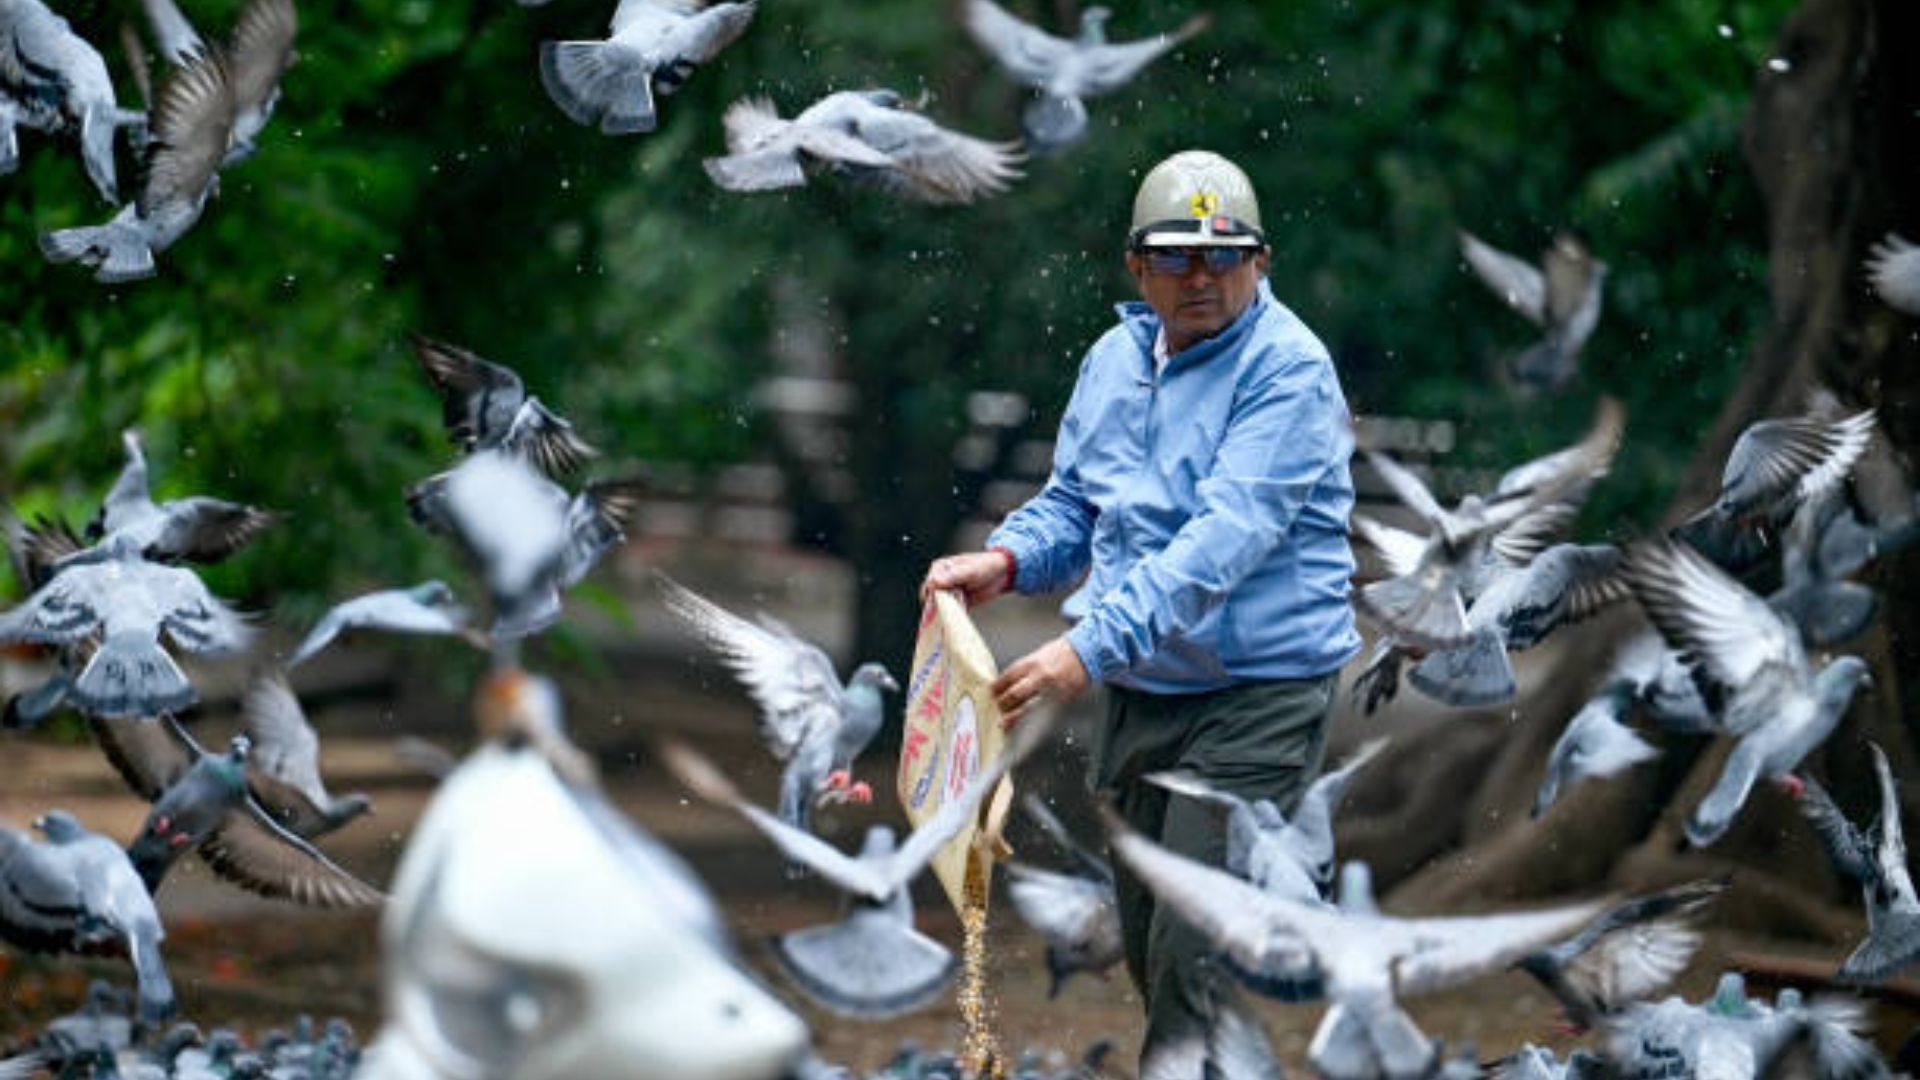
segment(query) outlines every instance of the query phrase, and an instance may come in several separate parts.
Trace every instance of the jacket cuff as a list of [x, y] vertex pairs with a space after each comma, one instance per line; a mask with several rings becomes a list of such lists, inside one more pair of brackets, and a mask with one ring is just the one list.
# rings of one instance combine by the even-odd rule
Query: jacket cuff
[[[1031, 587], [1036, 555], [1030, 546], [1022, 543], [1015, 535], [1009, 533], [990, 535], [985, 550], [1001, 554], [1009, 564], [1008, 586], [1010, 591], [1026, 594], [1032, 592]], [[1023, 587], [1023, 573], [1027, 579]]]
[[1073, 649], [1090, 677], [1095, 680], [1104, 681], [1124, 670], [1126, 666], [1124, 658], [1114, 653], [1101, 649], [1094, 626], [1094, 619], [1090, 616], [1081, 620], [1064, 635], [1068, 643]]

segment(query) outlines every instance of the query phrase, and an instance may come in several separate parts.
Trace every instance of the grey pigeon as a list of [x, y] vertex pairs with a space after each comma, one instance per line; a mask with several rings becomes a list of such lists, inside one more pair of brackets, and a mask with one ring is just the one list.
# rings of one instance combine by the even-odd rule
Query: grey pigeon
[[1529, 1043], [1501, 1062], [1492, 1075], [1498, 1080], [1608, 1080], [1612, 1075], [1607, 1063], [1595, 1054], [1583, 1049], [1575, 1049], [1565, 1062], [1558, 1060], [1550, 1049], [1539, 1047]]
[[725, 0], [702, 9], [700, 0], [621, 0], [612, 17], [609, 36], [603, 41], [545, 41], [540, 46], [541, 79], [549, 95], [570, 119], [610, 135], [651, 132], [658, 125], [655, 91], [665, 96], [679, 89], [697, 66], [710, 62], [744, 33], [755, 15], [755, 3]]
[[1662, 730], [1678, 734], [1704, 734], [1718, 731], [1718, 723], [1688, 665], [1679, 652], [1668, 646], [1657, 630], [1649, 628], [1630, 640], [1617, 654], [1609, 679], [1627, 683], [1651, 720]]
[[[256, 154], [258, 137], [269, 120], [280, 97], [280, 82], [294, 62], [298, 19], [294, 0], [251, 0], [238, 16], [230, 42], [220, 55], [229, 76], [234, 109], [227, 148], [220, 164], [223, 169]], [[185, 67], [198, 57], [213, 54], [172, 0], [142, 0], [161, 52], [174, 65]]]
[[1859, 525], [1845, 505], [1844, 492], [1837, 487], [1800, 505], [1786, 528], [1781, 555], [1782, 586], [1768, 598], [1768, 603], [1794, 621], [1808, 645], [1826, 649], [1864, 633], [1877, 612], [1880, 601], [1872, 589], [1862, 584], [1845, 581], [1827, 571], [1822, 555], [1827, 549], [1826, 535], [1838, 531], [1854, 530], [1869, 553], [1874, 548], [1874, 532]]
[[319, 772], [319, 740], [283, 674], [263, 671], [253, 677], [241, 699], [242, 726], [252, 745], [247, 758], [247, 786], [257, 801], [283, 826], [308, 841], [338, 829], [371, 809], [370, 798], [359, 792], [336, 798], [327, 791]]
[[1157, 1043], [1148, 1050], [1141, 1064], [1140, 1080], [1283, 1080], [1284, 1074], [1276, 1058], [1268, 1035], [1258, 1016], [1236, 997], [1210, 1001], [1204, 1013], [1210, 1018], [1206, 1029]]
[[71, 134], [78, 140], [87, 175], [105, 199], [117, 203], [118, 194], [113, 141], [118, 127], [142, 125], [143, 115], [119, 108], [104, 59], [94, 47], [72, 31], [68, 23], [39, 0], [0, 0], [0, 176], [16, 171], [19, 159], [17, 129], [23, 127], [51, 134]]
[[933, 204], [967, 203], [1002, 191], [1021, 175], [1016, 166], [1023, 156], [1015, 143], [991, 143], [949, 130], [909, 108], [898, 93], [884, 89], [834, 92], [788, 120], [780, 118], [773, 104], [765, 98], [744, 99], [730, 106], [724, 117], [729, 155], [704, 161], [709, 176], [723, 189], [740, 193], [802, 187], [809, 167], [893, 194]]
[[[273, 512], [202, 495], [156, 503], [150, 495], [150, 471], [138, 431], [128, 430], [121, 435], [127, 461], [87, 531], [98, 547], [105, 547], [108, 541], [123, 540], [138, 549], [144, 558], [161, 562], [215, 563], [227, 557], [279, 520]], [[56, 564], [55, 569], [96, 556], [92, 551], [71, 555]]]
[[1920, 248], [1898, 235], [1890, 232], [1874, 246], [1867, 267], [1874, 289], [1885, 303], [1908, 315], [1920, 315]]
[[1754, 1078], [1773, 1075], [1785, 1056], [1799, 1046], [1808, 1046], [1815, 1060], [1816, 1075], [1833, 1080], [1887, 1076], [1886, 1067], [1857, 1033], [1865, 1027], [1864, 1012], [1856, 1003], [1831, 997], [1805, 1006], [1794, 1000], [1787, 1009], [1774, 1009], [1749, 999], [1738, 973], [1723, 974], [1712, 998], [1696, 1006], [1677, 998], [1631, 1006], [1607, 1022], [1607, 1055], [1617, 1076], [1631, 1080], [1686, 1076], [1704, 1080]]
[[1603, 283], [1609, 267], [1595, 258], [1577, 235], [1561, 232], [1542, 256], [1540, 267], [1486, 244], [1468, 232], [1460, 231], [1460, 243], [1465, 260], [1483, 282], [1510, 307], [1546, 332], [1542, 340], [1517, 356], [1512, 365], [1513, 374], [1525, 384], [1543, 389], [1558, 389], [1576, 372], [1578, 356], [1596, 327], [1602, 304]]
[[1058, 996], [1068, 978], [1079, 972], [1101, 975], [1122, 959], [1124, 953], [1113, 873], [1106, 862], [1079, 844], [1038, 797], [1030, 793], [1022, 799], [1023, 810], [1085, 869], [1083, 873], [1061, 873], [1018, 862], [1008, 863], [1010, 897], [1022, 919], [1046, 939], [1046, 964], [1049, 975], [1049, 1000]]
[[1570, 1024], [1580, 1031], [1596, 1028], [1607, 1017], [1658, 992], [1682, 973], [1703, 942], [1696, 927], [1706, 908], [1726, 890], [1726, 882], [1694, 882], [1614, 906], [1570, 938], [1533, 950], [1515, 965], [1535, 978], [1559, 1001]]
[[39, 237], [42, 254], [53, 263], [81, 262], [95, 270], [95, 280], [111, 284], [142, 280], [156, 274], [155, 255], [178, 241], [197, 222], [217, 187], [217, 172], [229, 148], [234, 116], [234, 92], [225, 63], [203, 53], [172, 73], [161, 88], [150, 117], [151, 140], [137, 196], [104, 225], [55, 230]]
[[1802, 807], [1839, 874], [1860, 885], [1868, 922], [1868, 935], [1840, 967], [1838, 977], [1849, 982], [1872, 983], [1889, 977], [1920, 960], [1920, 902], [1908, 869], [1899, 799], [1886, 756], [1877, 744], [1871, 745], [1880, 792], [1880, 814], [1874, 828], [1864, 834], [1853, 825], [1815, 781], [1807, 780]]
[[106, 544], [101, 559], [61, 571], [19, 606], [0, 615], [0, 643], [31, 641], [63, 646], [75, 644], [97, 633], [101, 643], [74, 679], [66, 694], [80, 710], [103, 716], [148, 715], [182, 709], [197, 699], [193, 686], [160, 644], [162, 632], [177, 646], [200, 654], [215, 655], [237, 652], [247, 646], [253, 631], [240, 617], [212, 595], [192, 571], [145, 561], [127, 540]]
[[416, 334], [408, 338], [423, 370], [442, 402], [444, 425], [464, 453], [498, 449], [524, 458], [552, 478], [575, 470], [598, 452], [576, 434], [571, 423], [546, 407], [539, 398], [528, 394], [520, 376], [508, 367], [484, 359], [465, 349]]
[[166, 935], [147, 888], [124, 851], [110, 840], [89, 831], [65, 810], [51, 810], [34, 823], [47, 839], [41, 844], [12, 829], [0, 828], [0, 936], [17, 946], [41, 952], [89, 952], [109, 948], [123, 948], [135, 968], [143, 1016], [150, 1022], [162, 1019], [173, 1010], [174, 995], [158, 946]]
[[1040, 92], [1023, 113], [1023, 126], [1029, 142], [1039, 149], [1057, 149], [1083, 138], [1087, 127], [1087, 112], [1082, 99], [1109, 94], [1123, 86], [1154, 60], [1206, 29], [1210, 21], [1204, 14], [1191, 19], [1175, 31], [1128, 43], [1109, 43], [1104, 26], [1113, 13], [1104, 6], [1090, 6], [1081, 12], [1079, 33], [1073, 40], [1054, 36], [1012, 15], [992, 0], [968, 0], [965, 9], [965, 26], [977, 41], [1012, 78]]
[[1319, 973], [1331, 1006], [1309, 1046], [1309, 1059], [1325, 1077], [1422, 1078], [1437, 1061], [1438, 1051], [1396, 1002], [1399, 996], [1430, 992], [1494, 972], [1589, 921], [1601, 907], [1591, 903], [1521, 914], [1405, 919], [1379, 914], [1363, 874], [1344, 881], [1340, 909], [1333, 910], [1267, 893], [1223, 870], [1177, 854], [1132, 831], [1114, 812], [1105, 813], [1116, 857], [1128, 864], [1155, 896], [1208, 937], [1236, 972], [1287, 970]]
[[871, 827], [858, 854], [850, 857], [813, 835], [748, 802], [708, 760], [680, 743], [663, 744], [660, 752], [671, 770], [701, 798], [739, 813], [793, 860], [803, 864], [849, 897], [848, 912], [837, 923], [785, 933], [772, 942], [780, 965], [810, 997], [842, 1015], [870, 1019], [896, 1015], [927, 1005], [945, 986], [958, 966], [948, 948], [915, 930], [910, 883], [977, 814], [980, 806], [1010, 769], [1026, 757], [1050, 732], [1052, 716], [1031, 717], [1016, 728], [1000, 756], [977, 772], [960, 791], [899, 844], [888, 826]]
[[1686, 834], [1695, 847], [1711, 844], [1725, 832], [1759, 778], [1774, 777], [1793, 787], [1792, 770], [1835, 729], [1860, 683], [1869, 682], [1866, 663], [1857, 657], [1841, 655], [1814, 673], [1797, 629], [1753, 594], [1691, 549], [1660, 539], [1631, 546], [1627, 555], [1627, 574], [1642, 605], [1668, 645], [1688, 656], [1693, 673], [1722, 730], [1738, 739], [1719, 779], [1687, 821]]
[[756, 623], [739, 617], [662, 574], [658, 574], [668, 609], [687, 622], [745, 685], [759, 707], [759, 734], [764, 744], [784, 766], [778, 808], [780, 820], [801, 829], [810, 829], [812, 805], [821, 796], [871, 802], [870, 786], [850, 779], [854, 762], [879, 731], [885, 719], [884, 691], [899, 691], [897, 681], [878, 663], [862, 664], [843, 687], [827, 654], [763, 612]]
[[[1363, 586], [1356, 594], [1356, 605], [1404, 643], [1428, 650], [1457, 649], [1470, 643], [1473, 637], [1466, 621], [1466, 602], [1479, 593], [1496, 558], [1522, 565], [1545, 546], [1537, 537], [1561, 528], [1595, 479], [1607, 471], [1625, 419], [1616, 401], [1603, 398], [1593, 429], [1580, 444], [1515, 470], [1491, 497], [1469, 494], [1451, 511], [1444, 509], [1418, 477], [1390, 458], [1370, 451], [1367, 458], [1395, 494], [1427, 525], [1416, 556], [1403, 538], [1387, 542], [1394, 576]], [[1509, 535], [1515, 545], [1510, 555], [1501, 551], [1500, 537]]]
[[[17, 581], [27, 593], [37, 591], [51, 580], [61, 559], [85, 549], [78, 536], [64, 522], [42, 516], [26, 521], [9, 512], [5, 515], [8, 534], [8, 552]], [[74, 676], [84, 667], [98, 643], [95, 635], [76, 643], [59, 647], [55, 652], [56, 671], [37, 687], [9, 696], [0, 715], [0, 727], [11, 730], [32, 729], [68, 700]]]
[[401, 633], [436, 635], [466, 635], [468, 616], [449, 587], [442, 581], [431, 580], [406, 589], [381, 590], [355, 597], [332, 607], [313, 628], [285, 663], [288, 670], [300, 665], [325, 648], [340, 634], [349, 630], [370, 629]]
[[1623, 722], [1636, 698], [1636, 688], [1630, 680], [1614, 679], [1607, 684], [1575, 714], [1551, 749], [1531, 814], [1538, 819], [1556, 802], [1560, 794], [1584, 779], [1612, 776], [1642, 762], [1658, 757], [1660, 753]]
[[247, 766], [250, 739], [236, 735], [225, 754], [208, 754], [168, 715], [156, 721], [95, 721], [95, 732], [110, 760], [139, 795], [154, 804], [127, 853], [150, 889], [157, 889], [176, 859], [192, 850], [221, 878], [260, 895], [314, 907], [356, 907], [378, 905], [381, 894], [331, 861], [311, 845], [283, 827], [249, 794]]
[[[87, 996], [77, 1011], [52, 1019], [34, 1039], [29, 1050], [0, 1060], [0, 1080], [27, 1080], [44, 1070], [59, 1078], [87, 1076], [98, 1077], [124, 1074], [104, 1071], [106, 1066], [113, 1065], [133, 1045], [134, 1025], [124, 993], [104, 980], [94, 980], [88, 987]], [[156, 1080], [168, 1080], [164, 1071]]]

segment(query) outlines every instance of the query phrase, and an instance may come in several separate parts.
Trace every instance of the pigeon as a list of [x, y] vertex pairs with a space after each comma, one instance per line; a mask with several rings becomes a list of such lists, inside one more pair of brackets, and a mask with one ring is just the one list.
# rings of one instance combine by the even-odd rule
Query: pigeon
[[1606, 1061], [1585, 1049], [1575, 1049], [1565, 1062], [1558, 1061], [1551, 1050], [1528, 1043], [1498, 1065], [1493, 1074], [1496, 1080], [1608, 1080], [1612, 1075]]
[[1607, 1054], [1616, 1076], [1633, 1079], [1678, 1076], [1709, 1078], [1773, 1076], [1783, 1057], [1801, 1044], [1810, 1044], [1817, 1075], [1832, 1080], [1888, 1076], [1885, 1066], [1857, 1033], [1865, 1027], [1864, 1012], [1858, 1003], [1831, 997], [1804, 1006], [1791, 991], [1782, 991], [1787, 1008], [1773, 1009], [1747, 998], [1743, 979], [1736, 973], [1725, 973], [1710, 1000], [1697, 1006], [1677, 998], [1633, 1005], [1607, 1022]]
[[46, 839], [40, 843], [17, 831], [0, 827], [0, 938], [33, 951], [90, 952], [108, 948], [124, 949], [135, 968], [142, 1017], [152, 1023], [163, 1019], [173, 1011], [174, 994], [158, 947], [166, 935], [150, 894], [128, 856], [114, 842], [88, 830], [67, 811], [55, 809], [33, 823]]
[[993, 0], [968, 0], [965, 9], [965, 26], [982, 48], [1013, 78], [1041, 93], [1023, 110], [1023, 127], [1030, 144], [1041, 150], [1059, 149], [1085, 137], [1088, 116], [1082, 99], [1104, 95], [1119, 89], [1155, 60], [1206, 29], [1211, 20], [1202, 14], [1189, 20], [1177, 30], [1129, 43], [1108, 43], [1104, 27], [1113, 12], [1100, 5], [1082, 10], [1078, 38], [1067, 39], [1054, 36], [1013, 16]]
[[1459, 235], [1464, 258], [1474, 273], [1512, 309], [1546, 331], [1542, 340], [1517, 356], [1512, 363], [1513, 375], [1525, 385], [1546, 390], [1559, 389], [1575, 374], [1579, 354], [1593, 333], [1600, 314], [1607, 264], [1594, 258], [1582, 239], [1571, 233], [1559, 233], [1542, 257], [1539, 268], [1489, 245], [1463, 230]]
[[[229, 140], [219, 167], [227, 168], [256, 154], [259, 136], [267, 124], [280, 97], [280, 82], [294, 63], [298, 18], [294, 0], [251, 0], [238, 16], [228, 48], [218, 54], [228, 73], [233, 103]], [[186, 67], [199, 57], [214, 55], [172, 0], [142, 0], [161, 53], [175, 66]]]
[[148, 466], [139, 432], [130, 429], [121, 434], [127, 460], [96, 517], [86, 527], [95, 547], [63, 557], [54, 566], [55, 572], [69, 564], [100, 557], [109, 540], [123, 540], [133, 545], [146, 560], [170, 563], [185, 561], [206, 564], [221, 561], [251, 541], [279, 520], [277, 514], [254, 507], [200, 495], [156, 504], [150, 494]]
[[1434, 991], [1497, 971], [1590, 921], [1603, 905], [1587, 903], [1528, 913], [1403, 919], [1378, 913], [1364, 871], [1345, 879], [1338, 911], [1274, 895], [1221, 870], [1171, 851], [1131, 830], [1113, 811], [1103, 808], [1116, 857], [1127, 864], [1156, 896], [1211, 940], [1236, 974], [1284, 970], [1318, 973], [1331, 1006], [1309, 1046], [1309, 1060], [1325, 1077], [1384, 1077], [1395, 1080], [1425, 1076], [1439, 1058], [1436, 1048], [1397, 1004], [1397, 997]]
[[[9, 554], [17, 581], [29, 594], [43, 587], [53, 578], [60, 560], [84, 549], [82, 541], [65, 522], [39, 516], [28, 522], [11, 513], [6, 514]], [[11, 696], [0, 713], [0, 728], [19, 730], [34, 728], [68, 700], [75, 674], [84, 667], [98, 643], [96, 634], [55, 650], [56, 671], [37, 687]]]
[[1570, 938], [1537, 949], [1520, 959], [1516, 966], [1535, 978], [1559, 1001], [1571, 1026], [1580, 1031], [1592, 1029], [1633, 1002], [1646, 999], [1679, 976], [1703, 942], [1695, 926], [1707, 907], [1726, 891], [1726, 882], [1690, 882], [1644, 898], [1626, 901], [1610, 909]]
[[278, 823], [307, 841], [338, 829], [371, 809], [370, 798], [358, 792], [337, 798], [328, 793], [318, 771], [319, 740], [284, 675], [265, 671], [255, 674], [241, 700], [242, 727], [252, 744], [247, 759], [247, 788]]
[[[1870, 626], [1880, 604], [1876, 593], [1865, 585], [1842, 580], [1826, 572], [1821, 552], [1826, 548], [1825, 533], [1856, 528], [1870, 551], [1874, 534], [1859, 525], [1845, 505], [1844, 492], [1837, 487], [1800, 505], [1793, 515], [1785, 532], [1781, 563], [1782, 587], [1767, 598], [1769, 604], [1795, 622], [1807, 644], [1824, 649], [1856, 637]], [[1854, 556], [1838, 556], [1850, 562]]]
[[778, 811], [781, 822], [810, 831], [812, 806], [819, 797], [871, 802], [871, 788], [864, 782], [851, 782], [852, 764], [880, 730], [885, 718], [884, 691], [898, 692], [899, 685], [880, 663], [861, 664], [843, 687], [827, 654], [764, 613], [751, 623], [657, 572], [668, 609], [684, 620], [730, 667], [759, 705], [759, 736], [783, 767]]
[[738, 812], [793, 860], [804, 864], [849, 897], [849, 910], [837, 923], [785, 933], [772, 942], [776, 959], [799, 987], [825, 1007], [848, 1017], [878, 1019], [921, 1008], [939, 994], [956, 971], [957, 963], [948, 948], [916, 931], [909, 883], [975, 817], [982, 802], [1006, 774], [1051, 732], [1051, 715], [1028, 720], [1016, 728], [1000, 756], [985, 766], [901, 843], [884, 824], [869, 828], [858, 855], [848, 856], [819, 838], [748, 802], [714, 765], [682, 743], [664, 743], [661, 756], [680, 780], [700, 798]]
[[528, 394], [520, 377], [512, 369], [484, 359], [467, 350], [414, 333], [409, 339], [422, 369], [442, 401], [444, 425], [465, 454], [496, 449], [520, 456], [551, 478], [575, 471], [598, 452], [576, 434], [572, 424], [546, 407], [537, 397]]
[[1649, 628], [1634, 637], [1616, 655], [1609, 681], [1623, 681], [1631, 687], [1635, 699], [1658, 728], [1673, 734], [1709, 734], [1719, 730], [1718, 723], [1688, 665], [1679, 652], [1668, 646], [1657, 630]]
[[1874, 246], [1866, 267], [1875, 291], [1886, 304], [1908, 315], [1920, 315], [1920, 248], [1898, 235], [1890, 232]]
[[789, 120], [780, 118], [772, 102], [764, 98], [743, 99], [730, 106], [724, 117], [729, 155], [705, 160], [706, 172], [720, 188], [739, 193], [802, 187], [810, 167], [899, 196], [934, 204], [968, 203], [1002, 191], [1021, 174], [1016, 167], [1023, 157], [1017, 143], [992, 143], [950, 131], [912, 110], [895, 90], [875, 89], [832, 93]]
[[1684, 653], [1721, 730], [1739, 739], [1717, 782], [1686, 823], [1687, 839], [1697, 847], [1708, 846], [1723, 834], [1761, 776], [1775, 777], [1791, 790], [1799, 786], [1791, 771], [1834, 730], [1860, 684], [1871, 682], [1863, 659], [1842, 655], [1814, 673], [1796, 628], [1760, 599], [1689, 548], [1659, 539], [1630, 547], [1626, 557], [1628, 578], [1652, 622], [1670, 646]]
[[680, 88], [698, 65], [710, 62], [745, 32], [757, 11], [754, 3], [727, 0], [702, 8], [699, 0], [621, 0], [612, 18], [609, 37], [602, 41], [545, 41], [540, 46], [541, 81], [556, 105], [573, 121], [611, 135], [652, 132], [658, 122], [654, 93], [671, 94]]
[[1082, 971], [1101, 976], [1124, 957], [1113, 871], [1105, 861], [1079, 844], [1038, 797], [1030, 794], [1021, 803], [1027, 814], [1086, 870], [1076, 874], [1055, 872], [1019, 862], [1008, 863], [1010, 898], [1023, 920], [1047, 939], [1046, 961], [1049, 977], [1049, 999], [1057, 998], [1067, 979]]
[[1882, 981], [1920, 960], [1920, 901], [1908, 870], [1899, 799], [1885, 754], [1877, 744], [1871, 746], [1880, 790], [1880, 817], [1874, 828], [1864, 834], [1846, 818], [1823, 788], [1809, 778], [1801, 805], [1838, 873], [1860, 885], [1868, 919], [1868, 935], [1840, 967], [1838, 977], [1847, 982], [1870, 983]]
[[1500, 559], [1522, 566], [1546, 546], [1540, 538], [1564, 528], [1595, 479], [1607, 471], [1624, 422], [1621, 408], [1610, 398], [1602, 400], [1593, 429], [1580, 444], [1510, 471], [1492, 496], [1467, 495], [1452, 512], [1443, 508], [1417, 476], [1387, 456], [1369, 450], [1367, 459], [1396, 495], [1428, 525], [1426, 538], [1390, 534], [1376, 523], [1361, 526], [1364, 536], [1380, 535], [1394, 576], [1365, 586], [1356, 592], [1356, 604], [1402, 642], [1427, 650], [1457, 649], [1472, 642], [1464, 605], [1484, 587], [1490, 566]]
[[381, 894], [331, 861], [309, 843], [281, 826], [249, 793], [247, 764], [251, 742], [245, 734], [233, 737], [225, 754], [209, 754], [169, 715], [155, 720], [94, 720], [95, 735], [109, 759], [134, 791], [154, 804], [127, 854], [151, 891], [157, 889], [178, 856], [194, 850], [222, 878], [260, 895], [315, 907], [342, 908], [378, 905]]
[[207, 201], [217, 189], [217, 172], [230, 144], [235, 108], [234, 91], [224, 62], [210, 55], [199, 55], [174, 72], [161, 88], [150, 118], [151, 136], [139, 191], [107, 224], [56, 230], [40, 236], [41, 253], [56, 265], [78, 261], [94, 269], [96, 281], [112, 284], [143, 280], [156, 274], [154, 255], [178, 241], [199, 219]]
[[175, 645], [197, 653], [217, 656], [245, 649], [253, 632], [241, 617], [215, 598], [191, 570], [147, 562], [128, 539], [103, 544], [101, 560], [62, 570], [18, 607], [0, 614], [0, 644], [28, 641], [66, 646], [98, 633], [100, 643], [65, 693], [80, 710], [102, 716], [149, 715], [183, 709], [198, 697], [191, 683], [159, 643], [163, 632]]
[[[116, 1076], [125, 1074], [95, 1068], [95, 1061], [117, 1065], [119, 1056], [133, 1046], [134, 1026], [124, 992], [103, 980], [90, 982], [85, 1000], [76, 1011], [51, 1020], [33, 1040], [28, 1050], [0, 1060], [0, 1080], [24, 1080], [47, 1072], [57, 1077]], [[168, 1080], [164, 1069], [157, 1080]]]
[[1205, 1012], [1210, 1021], [1205, 1030], [1157, 1043], [1148, 1050], [1141, 1063], [1140, 1080], [1283, 1080], [1284, 1074], [1277, 1060], [1268, 1035], [1258, 1017], [1235, 997], [1210, 1002]]
[[1537, 820], [1556, 802], [1561, 792], [1582, 780], [1614, 775], [1642, 762], [1658, 757], [1660, 753], [1622, 722], [1636, 699], [1636, 688], [1630, 680], [1614, 678], [1576, 713], [1549, 753], [1545, 771], [1531, 814]]
[[87, 176], [109, 203], [119, 201], [113, 137], [120, 127], [140, 127], [146, 122], [143, 114], [119, 108], [103, 57], [92, 45], [73, 32], [67, 21], [39, 0], [0, 0], [0, 176], [16, 171], [19, 159], [17, 129], [23, 127], [51, 134], [71, 134], [77, 138]]
[[450, 587], [440, 580], [431, 580], [406, 589], [382, 590], [355, 597], [332, 607], [311, 630], [284, 665], [290, 671], [326, 648], [341, 632], [359, 629], [375, 629], [400, 633], [466, 636], [468, 614], [458, 603]]
[[598, 790], [598, 773], [591, 757], [571, 741], [566, 733], [563, 704], [558, 690], [551, 680], [531, 674], [515, 665], [499, 666], [484, 679], [475, 698], [474, 721], [481, 739], [512, 747], [529, 747], [546, 760], [557, 776], [582, 791]]

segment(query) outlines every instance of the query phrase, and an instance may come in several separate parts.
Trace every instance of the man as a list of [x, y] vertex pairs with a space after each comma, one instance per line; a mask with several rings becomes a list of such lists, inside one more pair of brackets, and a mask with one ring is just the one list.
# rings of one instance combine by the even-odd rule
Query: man
[[[976, 605], [1012, 589], [1032, 595], [1087, 579], [1066, 606], [1073, 628], [1010, 665], [994, 685], [997, 702], [1011, 723], [1043, 697], [1063, 701], [1098, 679], [1111, 689], [1094, 784], [1142, 834], [1215, 865], [1224, 862], [1224, 825], [1216, 811], [1143, 780], [1158, 770], [1188, 770], [1235, 794], [1290, 805], [1320, 766], [1338, 670], [1360, 647], [1348, 598], [1351, 433], [1347, 407], [1326, 349], [1304, 324], [1273, 297], [1264, 278], [1269, 256], [1251, 183], [1240, 169], [1216, 154], [1191, 150], [1163, 161], [1144, 178], [1136, 197], [1125, 262], [1145, 302], [1119, 306], [1120, 323], [1090, 348], [1060, 427], [1051, 479], [988, 538], [988, 551], [937, 559], [922, 588], [960, 590]], [[1143, 1055], [1204, 1025], [1216, 986], [1204, 938], [1155, 904], [1140, 882], [1116, 867], [1128, 970], [1145, 1001], [1148, 1023]]]

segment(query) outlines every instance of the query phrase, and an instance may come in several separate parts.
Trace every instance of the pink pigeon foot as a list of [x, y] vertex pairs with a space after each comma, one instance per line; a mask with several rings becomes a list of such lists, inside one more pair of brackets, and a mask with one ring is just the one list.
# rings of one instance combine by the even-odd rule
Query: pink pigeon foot
[[823, 781], [823, 788], [830, 791], [839, 791], [846, 788], [852, 779], [849, 770], [836, 770], [829, 773]]
[[1782, 788], [1795, 799], [1800, 799], [1804, 797], [1806, 789], [1806, 783], [1795, 774], [1790, 773], [1780, 777], [1778, 781]]
[[864, 781], [851, 784], [846, 790], [845, 794], [847, 799], [852, 802], [862, 804], [871, 804], [873, 797], [870, 785]]

